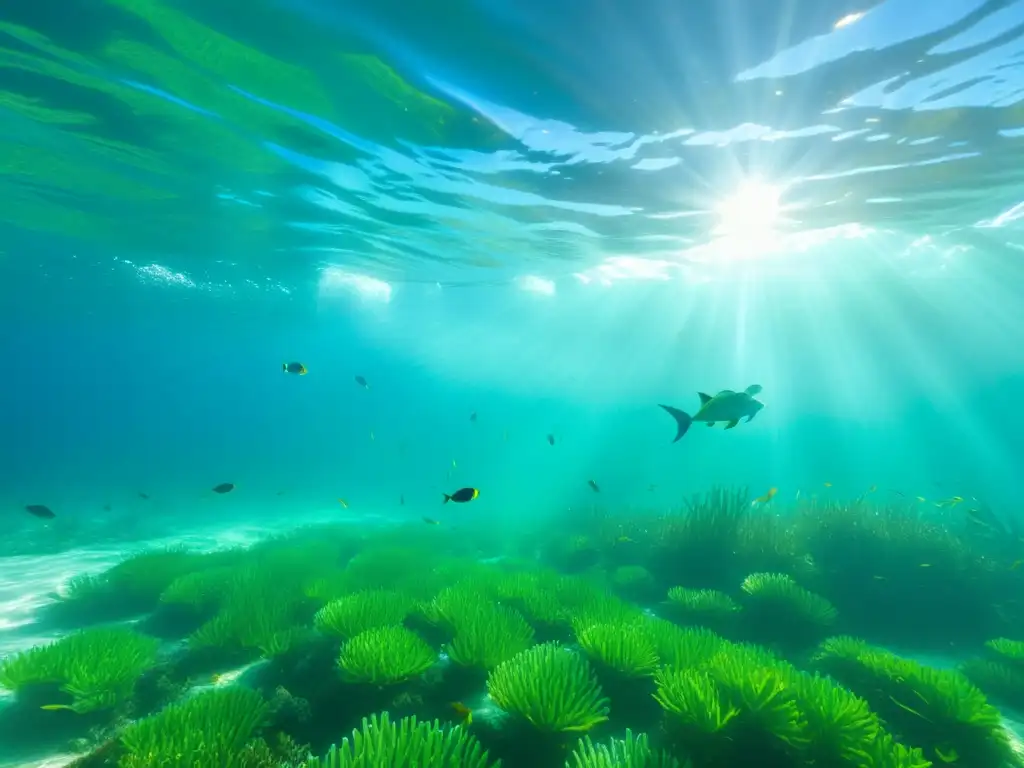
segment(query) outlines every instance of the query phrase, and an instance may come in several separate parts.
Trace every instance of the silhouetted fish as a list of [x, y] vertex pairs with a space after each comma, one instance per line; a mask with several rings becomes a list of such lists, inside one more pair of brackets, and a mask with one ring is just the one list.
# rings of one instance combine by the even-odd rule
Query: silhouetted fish
[[27, 511], [34, 516], [46, 519], [51, 519], [56, 517], [55, 513], [46, 506], [33, 504], [25, 506], [26, 511]]
[[222, 483], [212, 488], [212, 492], [220, 494], [225, 494], [231, 492], [236, 486], [232, 483]]

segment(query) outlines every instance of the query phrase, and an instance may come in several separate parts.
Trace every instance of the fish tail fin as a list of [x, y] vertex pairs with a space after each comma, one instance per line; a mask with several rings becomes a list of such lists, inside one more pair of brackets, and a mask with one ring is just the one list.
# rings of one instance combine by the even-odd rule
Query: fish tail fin
[[287, 372], [288, 368], [288, 364], [286, 363], [282, 363], [282, 370], [283, 372]]
[[667, 411], [675, 420], [677, 424], [677, 433], [673, 441], [674, 442], [678, 441], [685, 435], [692, 423], [692, 417], [688, 414], [681, 410], [667, 405], [660, 404], [660, 407]]
[[451, 495], [444, 493], [444, 499], [443, 503], [447, 503], [452, 499]]

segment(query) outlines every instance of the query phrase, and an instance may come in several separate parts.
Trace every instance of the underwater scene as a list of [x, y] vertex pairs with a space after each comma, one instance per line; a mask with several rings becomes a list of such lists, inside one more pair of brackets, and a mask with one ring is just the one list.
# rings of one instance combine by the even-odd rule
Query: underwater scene
[[595, 0], [31, 0], [0, 2], [0, 423], [0, 768], [1024, 768], [1024, 0]]

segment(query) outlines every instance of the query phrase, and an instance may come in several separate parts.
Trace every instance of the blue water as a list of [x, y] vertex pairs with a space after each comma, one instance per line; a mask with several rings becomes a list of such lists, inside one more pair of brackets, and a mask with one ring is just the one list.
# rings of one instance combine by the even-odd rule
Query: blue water
[[[1024, 275], [1022, 251], [1024, 3], [951, 0], [942, 3], [740, 2], [687, 6], [607, 0], [584, 14], [577, 3], [491, 0], [416, 7], [391, 2], [258, 2], [113, 2], [9, 4], [0, 25], [0, 272], [0, 346], [7, 369], [0, 392], [0, 498], [11, 535], [41, 535], [23, 504], [48, 504], [59, 516], [49, 529], [113, 517], [170, 530], [186, 521], [272, 517], [305, 507], [406, 518], [436, 511], [444, 492], [469, 484], [483, 491], [471, 514], [544, 526], [547, 516], [596, 503], [587, 479], [601, 484], [600, 504], [620, 510], [667, 507], [716, 483], [816, 494], [827, 481], [838, 496], [898, 492], [909, 498], [977, 497], [997, 506], [1015, 502], [1024, 444]], [[764, 414], [735, 430], [695, 428], [679, 444], [659, 402], [693, 411], [698, 393], [754, 384], [763, 385]], [[281, 374], [282, 362], [306, 363], [304, 378]], [[221, 481], [238, 485], [228, 497], [209, 493]]]

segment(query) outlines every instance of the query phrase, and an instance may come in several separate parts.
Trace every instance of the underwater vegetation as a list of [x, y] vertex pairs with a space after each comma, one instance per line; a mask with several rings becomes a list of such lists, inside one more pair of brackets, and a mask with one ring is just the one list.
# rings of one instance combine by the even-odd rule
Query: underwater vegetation
[[[758, 768], [926, 768], [930, 765], [1001, 768], [1024, 765], [997, 705], [1020, 706], [1024, 687], [1023, 623], [1011, 595], [1022, 586], [1018, 569], [951, 532], [857, 500], [845, 507], [809, 502], [783, 513], [752, 509], [744, 492], [717, 489], [671, 514], [587, 517], [494, 552], [492, 537], [469, 528], [454, 537], [439, 527], [411, 526], [375, 531], [341, 524], [301, 528], [247, 547], [204, 553], [177, 548], [133, 553], [107, 572], [73, 577], [54, 604], [49, 619], [72, 630], [62, 638], [0, 660], [0, 687], [14, 693], [0, 712], [0, 746], [13, 723], [36, 741], [19, 746], [40, 753], [75, 746], [83, 768], [160, 766], [274, 768], [329, 766], [428, 766], [737, 768], [756, 756]], [[894, 639], [921, 651], [957, 644], [966, 651], [958, 669], [936, 669], [885, 648]], [[892, 610], [909, 611], [929, 633], [910, 633], [910, 620]], [[838, 537], [848, 536], [857, 558], [846, 553]], [[842, 579], [830, 557], [848, 569]]]

